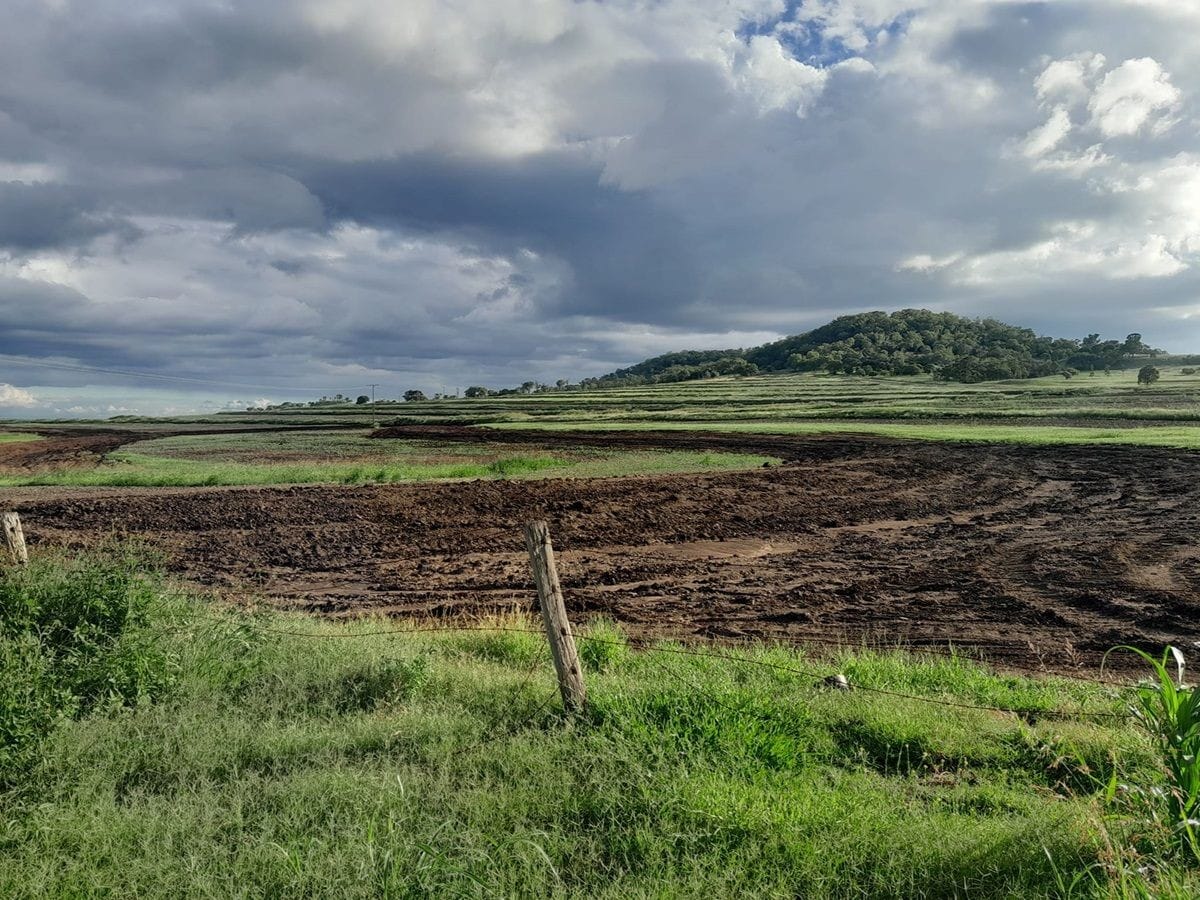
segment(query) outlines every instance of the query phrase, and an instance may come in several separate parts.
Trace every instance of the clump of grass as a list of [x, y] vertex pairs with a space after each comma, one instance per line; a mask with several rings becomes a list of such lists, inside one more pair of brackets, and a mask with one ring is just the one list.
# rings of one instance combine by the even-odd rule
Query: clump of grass
[[307, 685], [308, 706], [316, 708], [326, 705], [339, 714], [371, 711], [381, 707], [411, 699], [428, 680], [429, 662], [426, 656], [419, 655], [409, 658], [371, 658], [365, 661], [353, 660], [328, 677]]
[[443, 646], [453, 648], [466, 657], [521, 669], [547, 664], [551, 659], [547, 643], [542, 632], [540, 619], [536, 620], [523, 610], [513, 609], [483, 616], [457, 624], [448, 624], [442, 642]]
[[627, 637], [620, 627], [610, 619], [599, 617], [590, 621], [577, 632], [576, 639], [579, 656], [586, 670], [596, 673], [602, 673], [618, 667], [628, 660], [630, 650]]

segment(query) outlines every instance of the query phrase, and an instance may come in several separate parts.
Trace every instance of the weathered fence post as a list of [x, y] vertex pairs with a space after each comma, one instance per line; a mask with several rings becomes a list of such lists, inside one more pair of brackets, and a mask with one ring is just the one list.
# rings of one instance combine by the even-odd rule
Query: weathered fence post
[[26, 564], [29, 560], [19, 515], [15, 512], [7, 512], [2, 515], [2, 520], [5, 542], [13, 561], [18, 564]]
[[524, 533], [538, 594], [539, 602], [552, 654], [564, 707], [571, 712], [582, 710], [586, 703], [586, 695], [581, 666], [566, 611], [547, 523], [542, 520], [525, 525]]

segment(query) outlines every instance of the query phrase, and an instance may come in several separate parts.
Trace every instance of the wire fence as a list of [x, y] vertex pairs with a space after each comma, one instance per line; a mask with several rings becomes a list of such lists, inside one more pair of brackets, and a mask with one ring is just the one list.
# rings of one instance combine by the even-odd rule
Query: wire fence
[[[749, 655], [745, 647], [740, 654], [711, 646], [705, 649], [664, 638], [626, 637], [620, 640], [575, 632], [575, 641], [618, 647], [630, 647], [645, 654], [690, 657], [778, 671], [810, 680], [816, 685], [827, 685], [841, 673], [834, 671], [821, 671]], [[1133, 713], [1080, 710], [1065, 710], [1034, 706], [1022, 707], [967, 702], [951, 698], [925, 695], [858, 683], [849, 686], [852, 691], [911, 702], [930, 704], [949, 708], [1011, 715], [1030, 720], [1043, 719], [1105, 721], [1122, 721], [1130, 718]], [[248, 616], [243, 622], [263, 634], [323, 640], [333, 640], [402, 635], [470, 633], [517, 634], [545, 637], [544, 629], [514, 625], [429, 623], [411, 624], [404, 627], [358, 631], [308, 631], [268, 626]], [[509, 713], [537, 673], [546, 669], [541, 661], [532, 663], [526, 677], [514, 690]], [[1132, 687], [1127, 682], [1092, 682], [1125, 689]], [[227, 623], [231, 620], [197, 612], [197, 617]], [[706, 698], [718, 704], [723, 702], [704, 691]]]
[[[900, 652], [913, 657], [929, 656], [956, 662], [967, 661], [1037, 677], [1049, 676], [1083, 684], [1127, 688], [1132, 681], [1106, 677], [1101, 674], [1078, 674], [1062, 669], [1026, 663], [1006, 655], [1003, 659], [988, 659], [982, 648], [990, 646], [1008, 650], [1014, 649], [1014, 642], [981, 643], [973, 640], [969, 645], [940, 647], [927, 644], [915, 645], [901, 640], [879, 641], [872, 645], [868, 639], [852, 640], [841, 634], [835, 635], [806, 632], [800, 634], [766, 633], [760, 636], [737, 637], [651, 633], [643, 637], [631, 636], [626, 639], [644, 649], [665, 642], [757, 650], [778, 646], [806, 652], [814, 647], [841, 652], [853, 649]], [[309, 632], [258, 626], [278, 635], [339, 639], [346, 638], [384, 636], [427, 631], [485, 630], [494, 626], [456, 624], [456, 620], [440, 620], [426, 623], [408, 623], [402, 626], [367, 631]], [[1025, 643], [1025, 649], [1042, 659], [1068, 656], [1061, 645], [1048, 649]]]

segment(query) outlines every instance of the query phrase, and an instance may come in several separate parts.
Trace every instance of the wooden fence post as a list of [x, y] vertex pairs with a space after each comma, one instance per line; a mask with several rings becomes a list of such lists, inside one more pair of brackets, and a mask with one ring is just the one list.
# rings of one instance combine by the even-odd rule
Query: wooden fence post
[[547, 522], [537, 521], [526, 525], [524, 531], [545, 628], [548, 638], [564, 706], [570, 712], [581, 711], [587, 702], [582, 670], [568, 618], [557, 572]]
[[29, 560], [19, 515], [15, 512], [5, 512], [2, 517], [3, 530], [6, 544], [13, 561], [18, 564], [26, 564]]

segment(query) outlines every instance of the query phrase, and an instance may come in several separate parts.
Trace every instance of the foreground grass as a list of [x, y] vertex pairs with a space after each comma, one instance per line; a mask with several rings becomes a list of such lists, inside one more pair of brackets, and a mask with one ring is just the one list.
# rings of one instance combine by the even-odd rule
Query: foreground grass
[[413, 482], [446, 480], [545, 477], [592, 477], [755, 468], [777, 460], [768, 457], [745, 454], [660, 451], [580, 455], [507, 455], [490, 461], [454, 462], [408, 462], [383, 459], [369, 461], [269, 463], [207, 461], [203, 459], [153, 456], [129, 451], [114, 452], [96, 467], [0, 477], [0, 486], [31, 486], [38, 485], [148, 487], [337, 483], [352, 484]]
[[[1151, 785], [1157, 777], [1148, 742], [1123, 721], [1087, 717], [1121, 711], [1126, 697], [1098, 686], [1000, 676], [962, 659], [923, 660], [862, 652], [826, 659], [779, 647], [726, 651], [727, 659], [630, 649], [611, 625], [586, 628], [580, 645], [588, 671], [590, 710], [578, 719], [562, 717], [543, 637], [523, 631], [390, 633], [396, 622], [327, 623], [305, 618], [223, 612], [123, 570], [139, 612], [119, 625], [117, 670], [130, 675], [49, 727], [0, 800], [0, 896], [231, 897], [571, 896], [980, 897], [1115, 896], [1126, 891], [1109, 875], [1111, 828], [1102, 824], [1095, 792], [1119, 759], [1121, 778]], [[103, 585], [104, 563], [42, 560], [27, 573], [5, 574], [8, 598], [37, 597], [41, 609], [86, 597], [72, 571]], [[863, 691], [829, 692], [795, 670], [847, 673], [852, 683], [942, 700], [1071, 712], [1066, 720], [963, 709]], [[1168, 867], [1157, 874], [1157, 896], [1194, 896], [1200, 882]], [[11, 712], [24, 676], [13, 666], [6, 681]], [[144, 648], [145, 680], [138, 676], [131, 648]], [[489, 624], [522, 630], [523, 619]]]

